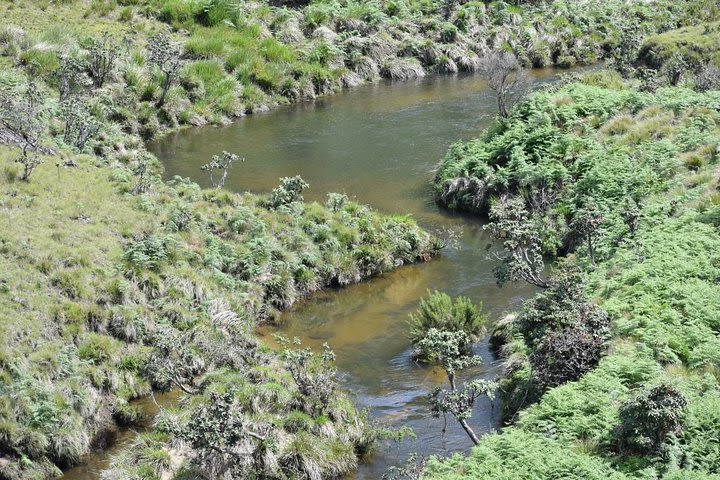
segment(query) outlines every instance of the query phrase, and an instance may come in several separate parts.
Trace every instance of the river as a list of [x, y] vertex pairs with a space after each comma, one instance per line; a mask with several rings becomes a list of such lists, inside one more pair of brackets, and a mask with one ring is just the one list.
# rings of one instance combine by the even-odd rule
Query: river
[[[428, 290], [442, 290], [453, 296], [464, 295], [484, 305], [484, 310], [493, 320], [516, 307], [533, 292], [529, 287], [496, 287], [487, 249], [490, 242], [479, 220], [445, 211], [435, 205], [430, 183], [435, 165], [454, 141], [471, 139], [492, 120], [496, 111], [495, 98], [477, 75], [430, 76], [416, 81], [379, 83], [348, 90], [333, 96], [242, 118], [226, 127], [205, 127], [182, 130], [147, 146], [164, 163], [166, 179], [180, 174], [208, 187], [209, 180], [199, 167], [224, 150], [243, 156], [246, 161], [232, 166], [225, 187], [237, 191], [268, 192], [278, 184], [278, 177], [300, 175], [311, 185], [305, 200], [323, 201], [327, 192], [341, 192], [382, 212], [411, 214], [421, 226], [431, 230], [454, 229], [460, 232], [456, 246], [429, 263], [407, 266], [363, 284], [316, 294], [282, 314], [278, 329], [262, 328], [260, 334], [270, 339], [269, 333], [278, 330], [285, 336], [302, 338], [304, 344], [316, 348], [327, 342], [335, 352], [344, 385], [360, 407], [367, 407], [373, 419], [390, 427], [410, 426], [418, 438], [381, 446], [361, 467], [353, 479], [379, 479], [388, 466], [400, 463], [412, 452], [443, 455], [470, 449], [471, 441], [451, 417], [443, 434], [443, 420], [430, 417], [426, 394], [444, 380], [438, 371], [414, 364], [406, 334], [408, 316]], [[479, 434], [500, 428], [500, 406], [480, 399], [470, 423]], [[89, 457], [86, 464], [66, 472], [65, 480], [95, 480], [110, 456], [105, 453]], [[486, 362], [476, 374], [488, 377], [496, 376], [499, 367], [484, 341], [475, 347]], [[538, 70], [533, 72], [540, 83], [556, 78], [556, 70]]]

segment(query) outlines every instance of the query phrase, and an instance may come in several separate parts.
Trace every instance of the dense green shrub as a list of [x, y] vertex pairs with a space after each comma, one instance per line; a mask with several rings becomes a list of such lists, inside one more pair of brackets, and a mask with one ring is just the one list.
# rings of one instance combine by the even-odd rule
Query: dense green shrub
[[[421, 299], [418, 310], [410, 315], [409, 326], [409, 336], [412, 343], [416, 345], [423, 339], [429, 330], [433, 328], [442, 331], [463, 332], [468, 340], [477, 339], [487, 325], [487, 319], [482, 313], [482, 306], [477, 306], [467, 297], [458, 297], [454, 299], [442, 292], [436, 291]], [[462, 344], [462, 349], [466, 351], [472, 343]]]
[[[505, 392], [504, 407], [509, 415], [529, 402], [538, 402], [516, 414], [516, 424], [497, 437], [484, 438], [469, 457], [430, 463], [426, 478], [473, 478], [477, 475], [516, 475], [520, 478], [593, 478], [597, 471], [572, 470], [559, 475], [551, 468], [572, 456], [575, 462], [600, 465], [603, 478], [712, 478], [719, 468], [708, 432], [717, 430], [717, 417], [708, 408], [720, 401], [715, 372], [718, 367], [716, 320], [720, 314], [718, 275], [720, 237], [713, 222], [715, 186], [708, 174], [716, 169], [715, 150], [719, 140], [717, 92], [698, 93], [684, 88], [659, 88], [653, 93], [642, 93], [602, 73], [594, 73], [570, 84], [542, 91], [514, 111], [509, 120], [486, 131], [479, 140], [453, 146], [438, 171], [438, 194], [450, 205], [484, 213], [495, 196], [507, 195], [522, 203], [542, 235], [544, 251], [560, 254], [575, 252], [549, 275], [549, 286], [526, 303], [519, 313], [499, 322], [495, 336], [506, 359], [501, 388]], [[587, 207], [596, 208], [600, 221], [592, 224], [592, 248], [588, 242]], [[543, 449], [553, 444], [564, 453], [549, 453]], [[513, 443], [521, 436], [528, 444]], [[533, 447], [532, 437], [544, 448]], [[501, 441], [504, 449], [491, 450]]]
[[303, 201], [302, 191], [309, 188], [309, 185], [299, 176], [294, 177], [284, 177], [280, 179], [280, 185], [272, 191], [268, 204], [270, 208], [276, 209], [282, 206], [286, 206], [294, 202]]
[[616, 429], [616, 439], [618, 447], [622, 453], [653, 454], [661, 452], [670, 436], [679, 436], [682, 432], [683, 418], [687, 404], [685, 397], [675, 388], [665, 383], [651, 388], [625, 404], [621, 406], [619, 415], [621, 424]]

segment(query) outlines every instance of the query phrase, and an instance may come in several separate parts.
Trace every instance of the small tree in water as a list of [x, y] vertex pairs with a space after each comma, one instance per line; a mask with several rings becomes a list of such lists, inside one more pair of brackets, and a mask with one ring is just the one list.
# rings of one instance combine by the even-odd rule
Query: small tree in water
[[427, 463], [427, 459], [424, 457], [420, 457], [416, 454], [411, 454], [403, 465], [399, 466], [392, 466], [382, 475], [382, 480], [419, 480], [421, 479]]
[[418, 345], [425, 357], [436, 359], [445, 372], [450, 389], [437, 388], [429, 395], [432, 405], [432, 412], [434, 416], [438, 417], [449, 413], [455, 417], [475, 445], [479, 444], [479, 438], [469, 424], [468, 420], [472, 415], [473, 408], [476, 400], [483, 396], [493, 398], [498, 385], [494, 382], [480, 379], [458, 384], [457, 377], [458, 372], [468, 367], [478, 365], [482, 362], [479, 356], [466, 353], [464, 346], [471, 342], [463, 331], [452, 332], [431, 328]]
[[[231, 167], [233, 163], [239, 160], [244, 162], [244, 158], [240, 159], [238, 155], [223, 151], [221, 156], [217, 155], [213, 155], [210, 162], [202, 166], [201, 170], [209, 172], [210, 180], [213, 187], [220, 189], [224, 187], [229, 168]], [[214, 171], [221, 171], [222, 174], [220, 178], [216, 180], [214, 176]]]
[[496, 94], [500, 118], [507, 118], [513, 106], [520, 101], [530, 92], [532, 84], [532, 78], [512, 53], [496, 51], [481, 59], [479, 71], [487, 83], [489, 88]]

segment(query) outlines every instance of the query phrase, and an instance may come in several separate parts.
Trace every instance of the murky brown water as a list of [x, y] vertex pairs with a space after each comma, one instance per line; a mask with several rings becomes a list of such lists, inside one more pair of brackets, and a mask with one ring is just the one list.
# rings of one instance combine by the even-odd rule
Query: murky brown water
[[[413, 364], [406, 334], [406, 320], [426, 291], [437, 289], [453, 295], [465, 295], [482, 304], [493, 319], [514, 308], [533, 292], [528, 288], [496, 287], [492, 271], [494, 263], [487, 259], [488, 238], [478, 220], [442, 211], [434, 204], [431, 187], [432, 170], [452, 142], [473, 137], [495, 116], [495, 99], [477, 76], [435, 76], [412, 82], [371, 84], [328, 98], [248, 117], [224, 128], [208, 127], [185, 130], [148, 146], [166, 166], [166, 176], [182, 175], [209, 187], [209, 181], [199, 167], [224, 149], [245, 157], [245, 162], [232, 167], [225, 186], [240, 191], [267, 192], [277, 185], [279, 177], [299, 174], [312, 186], [305, 199], [323, 201], [326, 192], [344, 192], [359, 201], [387, 213], [410, 213], [426, 229], [456, 228], [461, 230], [458, 246], [427, 264], [408, 266], [374, 280], [344, 289], [320, 293], [283, 314], [281, 334], [300, 337], [306, 344], [317, 348], [326, 342], [335, 350], [345, 384], [360, 406], [369, 408], [372, 417], [392, 427], [412, 426], [418, 439], [381, 447], [357, 473], [356, 478], [379, 479], [388, 465], [400, 463], [410, 452], [441, 455], [468, 449], [471, 443], [463, 431], [450, 418], [447, 433], [442, 434], [443, 420], [430, 417], [425, 395], [443, 379], [436, 371]], [[471, 423], [479, 434], [499, 427], [499, 407], [480, 400]], [[491, 377], [497, 373], [497, 365], [484, 342], [476, 347], [486, 361], [479, 374]], [[539, 80], [548, 81], [556, 74], [553, 70], [535, 71]], [[73, 480], [90, 480], [98, 477], [91, 471], [84, 475], [65, 476]]]
[[108, 448], [97, 450], [86, 456], [81, 464], [65, 471], [61, 480], [98, 480], [102, 471], [108, 468], [113, 456], [118, 454], [136, 438], [138, 431], [148, 429], [152, 424], [153, 418], [161, 407], [168, 407], [179, 402], [182, 394], [178, 389], [168, 393], [156, 394], [138, 399], [132, 402], [143, 412], [143, 418], [139, 425], [132, 428], [119, 427], [107, 433], [104, 443], [108, 445]]

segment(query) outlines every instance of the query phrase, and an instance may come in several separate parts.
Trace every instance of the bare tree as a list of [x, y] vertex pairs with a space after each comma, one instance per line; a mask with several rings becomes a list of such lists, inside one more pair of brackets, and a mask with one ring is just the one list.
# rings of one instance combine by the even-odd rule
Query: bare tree
[[496, 94], [500, 118], [507, 118], [513, 106], [524, 98], [530, 92], [532, 85], [532, 78], [512, 53], [495, 51], [481, 59], [479, 72], [487, 82], [489, 88]]
[[98, 38], [93, 39], [89, 49], [89, 71], [95, 88], [101, 88], [114, 67], [120, 51], [119, 47], [112, 39], [108, 32], [106, 32]]
[[161, 95], [156, 105], [159, 108], [164, 105], [169, 88], [178, 78], [182, 64], [181, 56], [183, 48], [171, 41], [169, 37], [163, 34], [156, 34], [148, 39], [147, 50], [147, 60], [150, 65], [158, 68], [164, 76]]
[[31, 82], [21, 96], [17, 96], [10, 93], [3, 92], [0, 96], [0, 126], [6, 129], [12, 136], [14, 141], [20, 144], [22, 151], [16, 162], [23, 165], [23, 173], [20, 179], [27, 181], [35, 168], [44, 161], [38, 154], [40, 146], [40, 137], [43, 131], [44, 101], [42, 94], [35, 83]]

